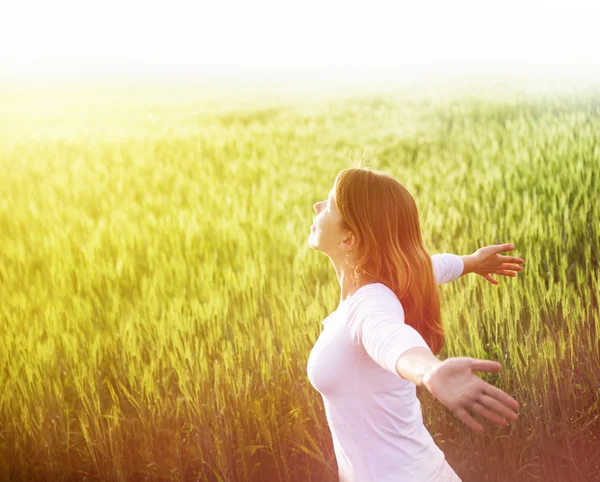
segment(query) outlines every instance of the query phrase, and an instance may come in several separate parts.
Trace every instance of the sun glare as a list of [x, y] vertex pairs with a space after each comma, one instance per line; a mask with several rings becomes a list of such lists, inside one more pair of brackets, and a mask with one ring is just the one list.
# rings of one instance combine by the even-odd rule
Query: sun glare
[[414, 73], [453, 74], [493, 74], [505, 72], [535, 73], [597, 73], [599, 65], [600, 34], [595, 24], [600, 8], [592, 3], [505, 2], [501, 4], [482, 2], [413, 2], [409, 5], [389, 2], [304, 2], [291, 6], [281, 2], [214, 2], [180, 3], [104, 2], [93, 7], [81, 2], [61, 2], [33, 4], [16, 2], [4, 7], [0, 25], [0, 74], [5, 76], [42, 77], [66, 75], [223, 76], [314, 78], [325, 80], [339, 75], [372, 78]]

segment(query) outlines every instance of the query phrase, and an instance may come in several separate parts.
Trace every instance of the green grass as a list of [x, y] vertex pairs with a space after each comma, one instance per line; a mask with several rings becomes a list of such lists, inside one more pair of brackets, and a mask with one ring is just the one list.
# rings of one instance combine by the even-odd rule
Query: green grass
[[212, 97], [202, 89], [129, 89], [1, 93], [0, 131], [0, 476], [1, 480], [108, 480], [335, 481], [337, 469], [320, 394], [307, 382], [306, 363], [324, 317], [336, 307], [340, 290], [328, 258], [307, 246], [313, 203], [325, 197], [338, 171], [365, 157], [371, 167], [393, 174], [416, 198], [428, 251], [468, 254], [485, 245], [512, 242], [527, 265], [517, 278], [501, 277], [498, 288], [473, 274], [440, 287], [447, 343], [439, 358], [467, 356], [497, 360], [504, 365], [500, 373], [480, 375], [516, 398], [522, 406], [519, 420], [506, 430], [487, 423], [484, 434], [475, 433], [419, 388], [425, 424], [463, 481], [600, 481], [599, 261], [600, 231], [600, 92], [591, 90], [557, 94], [514, 91], [481, 95], [466, 91], [444, 95], [386, 93], [325, 98], [255, 100], [244, 95]]

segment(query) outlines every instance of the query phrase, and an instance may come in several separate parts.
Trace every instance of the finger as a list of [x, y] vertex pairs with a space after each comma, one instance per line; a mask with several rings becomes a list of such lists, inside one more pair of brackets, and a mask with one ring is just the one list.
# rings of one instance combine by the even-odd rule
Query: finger
[[508, 243], [506, 244], [494, 245], [494, 247], [497, 252], [501, 252], [510, 251], [514, 249], [514, 245], [510, 243]]
[[485, 385], [484, 391], [486, 395], [488, 395], [494, 399], [499, 401], [516, 412], [520, 411], [520, 405], [518, 401], [500, 389], [484, 381]]
[[512, 257], [499, 255], [502, 259], [502, 261], [506, 263], [510, 263], [525, 264], [525, 262], [523, 259], [516, 257]]
[[518, 417], [517, 413], [498, 401], [494, 398], [485, 394], [482, 394], [477, 402], [486, 408], [490, 409], [504, 417], [511, 420], [516, 421]]
[[475, 401], [471, 408], [471, 411], [480, 415], [488, 419], [494, 423], [500, 426], [504, 426], [504, 427], [508, 425], [508, 421], [500, 416], [484, 407], [480, 402]]
[[503, 275], [505, 276], [516, 277], [516, 273], [512, 272], [514, 271], [502, 270], [498, 270], [494, 272], [494, 274]]
[[467, 411], [463, 408], [459, 408], [454, 412], [456, 416], [464, 423], [472, 429], [478, 432], [483, 432], [483, 426], [477, 422], [474, 418], [469, 415]]
[[483, 274], [482, 277], [483, 277], [491, 283], [498, 286], [499, 282], [493, 278], [488, 274]]
[[520, 272], [524, 269], [520, 266], [512, 264], [504, 263], [503, 262], [500, 266], [501, 269], [516, 271]]
[[[489, 372], [500, 372], [502, 365], [498, 362], [491, 360], [473, 359], [470, 368], [474, 370]], [[486, 388], [486, 394], [488, 391]]]

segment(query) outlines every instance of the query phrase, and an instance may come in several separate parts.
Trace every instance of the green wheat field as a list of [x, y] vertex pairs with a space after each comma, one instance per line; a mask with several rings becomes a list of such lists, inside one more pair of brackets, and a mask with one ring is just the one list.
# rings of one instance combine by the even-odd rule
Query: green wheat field
[[448, 252], [463, 255], [489, 244], [515, 243], [513, 254], [526, 260], [525, 269], [514, 278], [498, 276], [498, 287], [473, 274], [439, 287], [447, 338], [440, 357], [465, 356], [501, 361], [500, 373], [479, 375], [516, 398], [522, 406], [518, 421], [503, 429], [481, 419], [486, 431], [477, 435], [425, 391], [418, 389], [426, 427], [463, 481], [600, 481], [600, 89], [592, 87], [554, 92], [529, 89], [423, 89], [306, 96], [262, 95], [189, 86], [54, 88], [3, 87], [0, 96], [0, 481], [199, 481], [334, 482], [337, 468], [321, 397], [306, 378], [306, 362], [324, 319], [339, 302], [339, 285], [328, 257], [307, 247], [315, 202], [325, 199], [338, 171], [359, 162], [393, 175], [413, 194], [419, 210], [423, 237], [430, 254]]

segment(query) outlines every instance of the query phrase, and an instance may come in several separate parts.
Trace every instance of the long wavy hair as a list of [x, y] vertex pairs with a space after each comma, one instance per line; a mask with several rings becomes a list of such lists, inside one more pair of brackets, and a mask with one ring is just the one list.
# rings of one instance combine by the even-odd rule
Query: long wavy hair
[[334, 185], [334, 193], [336, 206], [342, 218], [343, 228], [351, 230], [357, 236], [356, 263], [354, 270], [355, 280], [359, 286], [366, 281], [383, 283], [393, 291], [403, 306], [406, 323], [416, 329], [427, 343], [432, 352], [437, 355], [444, 345], [444, 332], [441, 317], [439, 296], [430, 256], [422, 241], [418, 211], [414, 199], [404, 186], [390, 175], [364, 167], [351, 167], [338, 172]]

